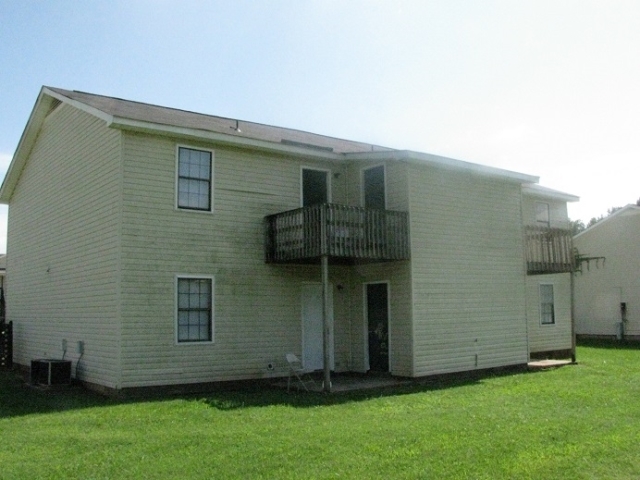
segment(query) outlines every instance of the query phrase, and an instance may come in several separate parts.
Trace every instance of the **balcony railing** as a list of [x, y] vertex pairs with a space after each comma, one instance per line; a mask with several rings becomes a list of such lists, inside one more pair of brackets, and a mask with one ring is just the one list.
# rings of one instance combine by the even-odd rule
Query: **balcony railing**
[[526, 241], [525, 245], [526, 251], [527, 271], [528, 275], [555, 273], [565, 273], [573, 271], [574, 262], [573, 255], [572, 236], [570, 230], [555, 228], [535, 226], [525, 226]]
[[409, 258], [408, 216], [406, 212], [379, 210], [332, 204], [321, 204], [297, 209], [265, 217], [266, 229], [266, 262], [271, 263], [293, 263], [315, 261], [326, 254], [331, 260], [355, 263], [359, 261], [385, 261], [404, 260]]

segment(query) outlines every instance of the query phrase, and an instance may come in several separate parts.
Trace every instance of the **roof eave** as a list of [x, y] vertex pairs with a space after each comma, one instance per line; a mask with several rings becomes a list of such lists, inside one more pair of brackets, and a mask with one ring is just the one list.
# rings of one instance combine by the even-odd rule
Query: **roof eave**
[[142, 121], [119, 117], [113, 117], [107, 126], [127, 131], [157, 134], [163, 134], [196, 140], [203, 140], [236, 147], [275, 152], [318, 159], [333, 160], [344, 159], [343, 154], [318, 149], [318, 150], [262, 140], [225, 134], [211, 131]]
[[107, 125], [111, 120], [111, 116], [101, 111], [82, 103], [69, 98], [56, 92], [45, 86], [43, 86], [37, 98], [2, 184], [0, 187], [0, 204], [8, 204], [26, 161], [34, 145], [39, 132], [45, 119], [49, 113], [52, 105], [56, 100], [62, 103], [66, 103], [106, 121]]
[[551, 199], [563, 201], [568, 202], [576, 202], [580, 200], [580, 197], [574, 195], [533, 184], [527, 184], [523, 186], [523, 192], [528, 195], [547, 199]]
[[575, 235], [573, 239], [580, 237], [585, 234], [592, 231], [592, 230], [601, 228], [604, 225], [608, 224], [610, 220], [614, 219], [620, 216], [622, 216], [630, 212], [636, 215], [640, 215], [640, 206], [633, 204], [628, 204], [608, 216], [603, 218], [581, 232]]
[[344, 155], [346, 159], [379, 161], [386, 160], [400, 160], [411, 161], [421, 163], [428, 163], [450, 169], [463, 170], [483, 176], [495, 177], [520, 183], [537, 183], [540, 177], [473, 163], [446, 157], [425, 153], [408, 150], [397, 150], [389, 152], [384, 151], [376, 152], [349, 153]]
[[0, 204], [8, 204], [12, 195], [16, 184], [29, 153], [34, 144], [41, 126], [54, 99], [45, 92], [45, 87], [43, 87], [38, 96], [13, 156], [0, 188]]

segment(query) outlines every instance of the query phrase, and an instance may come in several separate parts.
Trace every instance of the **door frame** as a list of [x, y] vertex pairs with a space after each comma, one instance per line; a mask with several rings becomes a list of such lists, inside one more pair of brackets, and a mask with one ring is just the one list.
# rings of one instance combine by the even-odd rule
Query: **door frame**
[[363, 322], [364, 344], [364, 364], [366, 373], [370, 370], [369, 341], [368, 334], [368, 325], [369, 321], [368, 314], [368, 293], [367, 289], [368, 285], [377, 284], [386, 284], [387, 288], [387, 331], [388, 337], [387, 341], [388, 347], [388, 361], [389, 359], [388, 371], [392, 372], [392, 341], [391, 302], [391, 282], [388, 280], [381, 280], [377, 281], [370, 281], [362, 283], [363, 289]]
[[[313, 286], [318, 287], [322, 292], [322, 282], [302, 282], [301, 286], [300, 301], [301, 310], [300, 314], [301, 324], [301, 360], [304, 368], [307, 368], [306, 362], [305, 351], [306, 342], [305, 341], [305, 297], [304, 288]], [[330, 329], [330, 344], [329, 348], [330, 360], [330, 369], [335, 371], [335, 338], [334, 333], [335, 329], [334, 320], [334, 309], [333, 286], [330, 282], [329, 287], [330, 304], [331, 308], [329, 313]], [[322, 325], [320, 338], [320, 342], [323, 342], [323, 330], [324, 326]], [[320, 293], [321, 309], [322, 307], [323, 297]], [[320, 369], [324, 368], [320, 365]]]

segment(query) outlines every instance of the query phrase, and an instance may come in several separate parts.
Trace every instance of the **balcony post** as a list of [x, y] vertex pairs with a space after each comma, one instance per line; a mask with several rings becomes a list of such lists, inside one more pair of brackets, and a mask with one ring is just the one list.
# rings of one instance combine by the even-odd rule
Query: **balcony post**
[[322, 313], [323, 319], [323, 371], [324, 375], [323, 388], [324, 391], [329, 393], [331, 392], [330, 353], [331, 323], [329, 318], [330, 306], [329, 284], [328, 265], [328, 255], [324, 254], [321, 258], [322, 266], [322, 281], [323, 303]]
[[576, 364], [576, 336], [575, 313], [575, 263], [574, 261], [572, 271], [569, 273], [570, 277], [570, 300], [571, 302], [570, 306], [571, 336], [571, 359], [572, 363]]

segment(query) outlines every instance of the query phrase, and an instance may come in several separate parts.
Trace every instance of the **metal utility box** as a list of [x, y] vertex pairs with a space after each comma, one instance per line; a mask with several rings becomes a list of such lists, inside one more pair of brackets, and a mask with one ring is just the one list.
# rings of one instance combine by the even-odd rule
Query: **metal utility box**
[[44, 359], [31, 360], [31, 383], [35, 384], [51, 386], [54, 385], [67, 385], [71, 383], [71, 360]]

